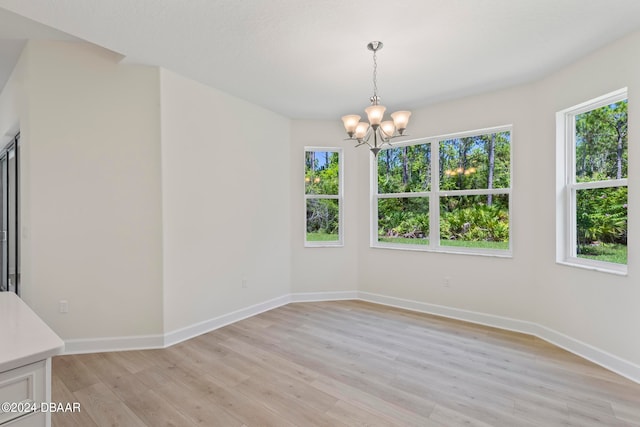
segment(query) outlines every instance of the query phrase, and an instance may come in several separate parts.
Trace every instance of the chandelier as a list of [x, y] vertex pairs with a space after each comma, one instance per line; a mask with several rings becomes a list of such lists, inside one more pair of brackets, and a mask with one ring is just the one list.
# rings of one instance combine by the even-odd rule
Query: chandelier
[[398, 111], [391, 114], [391, 120], [383, 121], [386, 107], [379, 104], [380, 98], [377, 94], [377, 51], [383, 47], [383, 43], [379, 41], [372, 41], [366, 47], [373, 52], [373, 95], [370, 99], [371, 105], [365, 109], [369, 123], [360, 121], [361, 116], [357, 115], [347, 115], [342, 117], [343, 124], [349, 137], [348, 140], [353, 140], [357, 141], [356, 147], [365, 144], [369, 146], [375, 157], [385, 144], [391, 145], [390, 140], [404, 135], [411, 113], [410, 111]]

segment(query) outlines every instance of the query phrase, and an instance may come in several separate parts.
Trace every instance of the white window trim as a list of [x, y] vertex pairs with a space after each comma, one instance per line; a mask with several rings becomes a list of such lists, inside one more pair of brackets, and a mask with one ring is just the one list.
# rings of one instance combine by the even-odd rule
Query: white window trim
[[[303, 152], [303, 166], [306, 161], [306, 153], [310, 151], [331, 152], [338, 152], [339, 156], [339, 180], [338, 195], [314, 195], [306, 194], [305, 186], [303, 184], [303, 219], [304, 217], [303, 225], [304, 247], [344, 247], [344, 163], [343, 148], [337, 147], [305, 146]], [[308, 199], [331, 199], [338, 200], [339, 210], [338, 241], [307, 241], [307, 230], [306, 207]], [[304, 183], [305, 171], [303, 167], [303, 174], [302, 178]]]
[[[513, 125], [502, 125], [498, 126], [410, 140], [393, 144], [392, 148], [396, 148], [430, 143], [431, 152], [431, 191], [422, 192], [378, 194], [377, 159], [371, 156], [370, 163], [370, 247], [374, 248], [455, 254], [463, 254], [509, 258], [513, 257], [513, 238], [512, 209], [513, 205], [512, 192], [514, 178], [513, 173]], [[439, 159], [439, 143], [444, 140], [503, 132], [509, 131], [511, 136], [509, 158], [510, 187], [497, 189], [450, 190], [440, 191], [439, 184], [440, 162], [433, 159]], [[469, 248], [440, 245], [440, 208], [439, 203], [440, 197], [474, 195], [487, 195], [489, 194], [507, 195], [509, 199], [509, 245], [508, 249]], [[428, 245], [419, 245], [378, 242], [378, 198], [429, 197], [430, 236]], [[433, 236], [438, 236], [434, 240]]]
[[558, 264], [621, 275], [627, 275], [627, 265], [576, 257], [576, 207], [575, 198], [576, 190], [628, 186], [628, 178], [621, 179], [575, 183], [575, 116], [617, 102], [628, 99], [628, 92], [626, 87], [560, 111], [556, 113], [556, 260]]

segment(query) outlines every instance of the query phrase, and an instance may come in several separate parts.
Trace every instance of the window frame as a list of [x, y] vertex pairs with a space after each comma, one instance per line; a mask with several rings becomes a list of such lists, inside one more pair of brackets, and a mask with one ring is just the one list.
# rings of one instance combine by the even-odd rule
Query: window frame
[[4, 230], [1, 234], [2, 240], [0, 251], [0, 291], [9, 291], [21, 296], [21, 283], [20, 232], [20, 201], [21, 193], [20, 170], [20, 132], [18, 132], [7, 145], [0, 149], [1, 172], [0, 183], [0, 217]]
[[[338, 195], [306, 194], [306, 187], [303, 183], [303, 191], [304, 217], [303, 225], [304, 247], [344, 247], [344, 161], [343, 148], [339, 147], [305, 146], [303, 152], [303, 165], [306, 165], [306, 156], [307, 152], [337, 152], [339, 157], [338, 186]], [[307, 219], [306, 215], [307, 209], [307, 201], [313, 199], [325, 199], [338, 200], [338, 240], [334, 241], [311, 241], [307, 240]], [[303, 171], [302, 178], [304, 183], [306, 170], [303, 166]]]
[[556, 206], [556, 263], [565, 265], [621, 275], [627, 275], [629, 265], [577, 257], [577, 210], [576, 195], [578, 190], [583, 190], [605, 188], [628, 187], [628, 178], [583, 182], [576, 182], [576, 116], [621, 101], [628, 100], [628, 88], [624, 87], [560, 111], [556, 113]]
[[[370, 231], [370, 247], [374, 248], [461, 254], [512, 258], [513, 254], [512, 212], [513, 202], [512, 190], [513, 186], [513, 126], [509, 124], [485, 128], [421, 138], [395, 143], [390, 147], [383, 148], [383, 150], [423, 144], [430, 144], [431, 156], [430, 174], [431, 173], [430, 191], [403, 193], [378, 193], [378, 165], [377, 158], [372, 157], [370, 161], [370, 200], [371, 204]], [[497, 133], [510, 132], [509, 153], [509, 188], [456, 190], [440, 190], [440, 143], [447, 140]], [[509, 245], [507, 249], [470, 248], [441, 245], [440, 240], [440, 198], [447, 197], [489, 195], [506, 195], [509, 200]], [[405, 197], [429, 197], [429, 245], [421, 245], [379, 242], [378, 237], [378, 200], [386, 198], [402, 198]]]

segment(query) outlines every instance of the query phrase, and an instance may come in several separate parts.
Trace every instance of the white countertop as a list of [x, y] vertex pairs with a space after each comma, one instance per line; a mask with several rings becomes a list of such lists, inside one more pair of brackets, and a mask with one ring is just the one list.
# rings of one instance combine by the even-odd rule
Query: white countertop
[[64, 343], [14, 292], [0, 292], [0, 372], [2, 372], [47, 358], [60, 353], [64, 348]]

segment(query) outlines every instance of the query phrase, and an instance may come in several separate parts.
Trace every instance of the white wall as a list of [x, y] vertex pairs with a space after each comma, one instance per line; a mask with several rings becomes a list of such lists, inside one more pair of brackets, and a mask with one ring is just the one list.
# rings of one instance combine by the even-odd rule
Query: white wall
[[[292, 281], [292, 288], [294, 293], [356, 291], [358, 280], [358, 265], [357, 250], [359, 238], [357, 225], [359, 221], [367, 221], [369, 210], [359, 211], [357, 193], [362, 190], [358, 185], [358, 157], [363, 154], [354, 150], [351, 143], [344, 141], [344, 133], [342, 125], [337, 121], [295, 120], [291, 127], [291, 160], [290, 171], [291, 191], [291, 213]], [[304, 173], [304, 146], [343, 148], [344, 172], [343, 188], [344, 200], [344, 247], [304, 247], [305, 229]]]
[[[534, 267], [531, 262], [532, 248], [526, 244], [534, 238], [535, 233], [531, 224], [535, 223], [534, 207], [528, 193], [532, 185], [533, 164], [527, 161], [534, 152], [535, 138], [532, 133], [533, 127], [529, 120], [535, 110], [530, 101], [534, 93], [527, 86], [446, 103], [413, 111], [409, 132], [412, 138], [439, 135], [494, 126], [512, 124], [513, 182], [512, 210], [513, 220], [512, 239], [514, 246], [514, 258], [505, 258], [402, 251], [390, 249], [370, 248], [368, 244], [368, 223], [361, 223], [361, 269], [359, 289], [364, 291], [445, 306], [522, 319], [531, 319], [531, 308], [526, 302], [531, 300], [533, 283], [532, 272]], [[363, 189], [369, 189], [368, 166], [361, 169], [359, 178]], [[369, 205], [369, 196], [361, 193], [360, 202], [361, 209]], [[450, 287], [443, 287], [444, 277], [450, 277]]]
[[[518, 243], [531, 240], [535, 233], [533, 228], [518, 224], [531, 224], [535, 218], [533, 211], [535, 206], [531, 198], [518, 193], [526, 187], [527, 169], [532, 167], [526, 159], [534, 153], [535, 139], [530, 136], [533, 125], [526, 121], [535, 107], [527, 106], [524, 110], [513, 108], [514, 103], [531, 98], [533, 92], [528, 88], [520, 88], [414, 111], [410, 130], [411, 138], [416, 138], [499, 125], [520, 123], [514, 130], [514, 219], [514, 239], [517, 255], [512, 259], [402, 251], [369, 247], [370, 223], [369, 165], [371, 154], [365, 147], [354, 148], [352, 143], [344, 141], [344, 131], [338, 117], [335, 121], [294, 121], [292, 129], [292, 229], [293, 265], [292, 282], [294, 290], [302, 292], [345, 290], [356, 290], [516, 318], [531, 319], [533, 310], [526, 302], [531, 300], [533, 287], [532, 273], [534, 268], [530, 261], [534, 248]], [[346, 235], [344, 248], [303, 248], [303, 165], [302, 154], [304, 145], [344, 146], [345, 164], [345, 227]], [[441, 285], [445, 276], [451, 277], [451, 285], [448, 289]], [[487, 109], [487, 104], [500, 106]]]
[[[20, 74], [11, 84], [22, 85], [23, 90], [9, 89], [25, 107], [19, 112], [21, 133], [22, 283], [22, 297], [64, 340], [154, 334], [162, 331], [161, 217], [158, 70], [148, 67], [119, 65], [119, 56], [87, 43], [30, 42], [22, 54]], [[63, 299], [69, 302], [69, 314], [58, 313], [58, 301]]]
[[[57, 42], [29, 42], [10, 82], [0, 95], [0, 130], [4, 135], [21, 129], [22, 227], [22, 297], [75, 350], [100, 348], [100, 338], [117, 341], [102, 341], [105, 347], [162, 344], [162, 335], [291, 293], [290, 208], [290, 120], [221, 92], [157, 68], [120, 64], [120, 56], [90, 44]], [[70, 313], [58, 314], [58, 300], [68, 300]]]
[[[557, 72], [535, 85], [539, 106], [538, 150], [537, 158], [549, 159], [549, 170], [537, 176], [538, 187], [532, 188], [542, 209], [536, 221], [539, 245], [535, 260], [537, 266], [536, 293], [538, 300], [535, 321], [622, 358], [640, 365], [640, 341], [638, 333], [640, 322], [640, 278], [637, 271], [640, 266], [640, 217], [637, 213], [640, 208], [640, 144], [640, 58], [637, 53], [640, 48], [640, 33], [635, 33]], [[628, 276], [624, 277], [563, 266], [555, 264], [555, 204], [553, 164], [555, 153], [555, 112], [626, 86], [628, 87], [629, 103], [629, 163]]]
[[[162, 163], [164, 258], [164, 332], [172, 332], [290, 292], [291, 255], [290, 244], [290, 193], [289, 120], [267, 110], [162, 69], [161, 73], [162, 111]], [[247, 288], [242, 288], [242, 279], [247, 279]]]
[[5, 147], [13, 138], [19, 130], [20, 116], [20, 110], [22, 110], [24, 97], [23, 92], [24, 88], [23, 81], [24, 69], [26, 60], [23, 55], [16, 65], [6, 85], [0, 92], [0, 148]]

